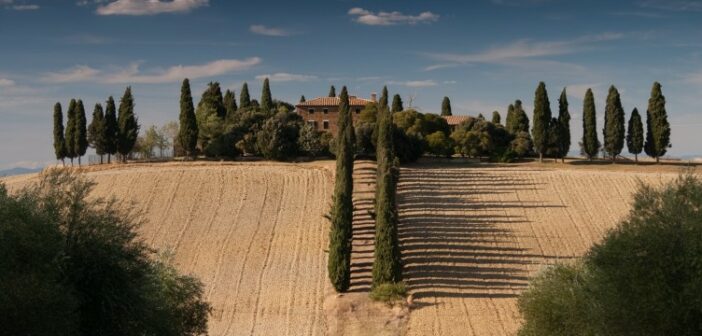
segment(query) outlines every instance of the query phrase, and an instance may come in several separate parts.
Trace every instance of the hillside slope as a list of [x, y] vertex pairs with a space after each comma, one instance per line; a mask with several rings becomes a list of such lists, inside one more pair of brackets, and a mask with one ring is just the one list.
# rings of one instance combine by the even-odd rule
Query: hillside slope
[[518, 295], [527, 287], [529, 278], [545, 265], [568, 260], [581, 255], [628, 212], [632, 193], [636, 190], [637, 180], [657, 184], [675, 177], [677, 173], [648, 173], [569, 168], [549, 169], [530, 166], [479, 166], [468, 168], [452, 165], [418, 165], [402, 169], [398, 194], [400, 219], [399, 230], [406, 280], [416, 299], [409, 321], [408, 335], [514, 335], [518, 329], [520, 321], [516, 304]]
[[[181, 271], [194, 274], [204, 282], [206, 299], [214, 306], [209, 325], [209, 335], [324, 335], [326, 328], [323, 309], [324, 294], [332, 290], [326, 278], [326, 257], [328, 222], [322, 215], [328, 210], [332, 186], [331, 173], [325, 169], [287, 164], [247, 163], [243, 164], [182, 164], [136, 165], [89, 172], [88, 176], [96, 182], [95, 195], [115, 197], [133, 203], [143, 211], [147, 223], [139, 230], [144, 240], [158, 249], [173, 249], [177, 266]], [[9, 187], [18, 187], [31, 180], [29, 175], [7, 179]]]

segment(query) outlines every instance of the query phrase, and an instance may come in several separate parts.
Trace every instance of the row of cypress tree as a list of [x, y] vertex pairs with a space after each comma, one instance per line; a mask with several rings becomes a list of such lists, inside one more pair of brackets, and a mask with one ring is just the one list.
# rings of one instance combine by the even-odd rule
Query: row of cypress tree
[[596, 116], [594, 98], [591, 88], [586, 91], [583, 108], [583, 128], [582, 151], [591, 161], [601, 150], [616, 163], [616, 157], [622, 152], [625, 142], [630, 153], [635, 155], [636, 162], [638, 162], [638, 155], [643, 151], [658, 162], [671, 146], [670, 139], [671, 132], [665, 107], [665, 100], [660, 83], [654, 82], [648, 103], [645, 135], [641, 117], [637, 108], [633, 109], [627, 125], [625, 127], [625, 115], [618, 90], [613, 85], [609, 89], [605, 110], [603, 134], [604, 138], [604, 144], [600, 143], [597, 135]]
[[65, 159], [69, 158], [72, 164], [76, 157], [80, 166], [82, 156], [86, 153], [88, 146], [92, 147], [101, 158], [101, 164], [103, 156], [107, 154], [109, 164], [112, 155], [119, 153], [124, 161], [133, 149], [138, 135], [139, 127], [134, 111], [134, 101], [131, 91], [131, 87], [127, 87], [120, 101], [119, 110], [116, 110], [115, 102], [112, 96], [107, 99], [105, 111], [100, 103], [95, 104], [92, 121], [88, 127], [84, 106], [82, 100], [71, 99], [67, 111], [66, 125], [64, 128], [62, 106], [58, 101], [54, 106], [53, 119], [53, 142], [56, 159], [62, 161], [65, 165]]

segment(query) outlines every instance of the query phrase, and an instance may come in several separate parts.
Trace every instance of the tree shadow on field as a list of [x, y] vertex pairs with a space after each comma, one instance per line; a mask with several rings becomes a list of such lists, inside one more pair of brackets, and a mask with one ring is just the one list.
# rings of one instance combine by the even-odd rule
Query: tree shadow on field
[[528, 249], [518, 247], [512, 227], [529, 224], [528, 220], [520, 216], [507, 216], [511, 209], [564, 207], [560, 205], [545, 205], [538, 202], [512, 202], [478, 201], [478, 196], [506, 194], [521, 190], [539, 190], [539, 185], [514, 174], [507, 180], [470, 168], [447, 165], [442, 167], [433, 166], [429, 168], [417, 166], [402, 169], [398, 188], [399, 236], [404, 269], [403, 276], [419, 307], [430, 305], [435, 301], [429, 298], [506, 298], [515, 297], [528, 286], [528, 266], [565, 257], [539, 255]]

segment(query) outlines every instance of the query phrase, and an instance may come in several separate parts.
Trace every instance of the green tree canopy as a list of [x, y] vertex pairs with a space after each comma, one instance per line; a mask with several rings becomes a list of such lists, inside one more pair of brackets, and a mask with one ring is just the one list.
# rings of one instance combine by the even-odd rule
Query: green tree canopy
[[57, 160], [64, 160], [67, 155], [66, 144], [64, 133], [63, 116], [62, 111], [61, 104], [57, 102], [54, 106], [53, 117], [53, 141], [55, 156]]
[[541, 161], [549, 146], [549, 134], [550, 124], [552, 116], [548, 94], [544, 82], [540, 82], [536, 90], [535, 94], [532, 133], [532, 140], [534, 145], [534, 149], [539, 155], [540, 162]]
[[620, 154], [624, 146], [625, 130], [625, 119], [624, 112], [618, 90], [612, 85], [609, 89], [605, 111], [604, 140], [604, 144], [603, 149], [607, 154], [611, 156], [613, 163], [616, 159], [616, 156]]
[[646, 141], [644, 147], [646, 154], [656, 159], [656, 162], [659, 162], [660, 157], [665, 155], [669, 147], [671, 147], [670, 140], [670, 127], [665, 106], [665, 97], [662, 93], [660, 82], [654, 82], [648, 104], [647, 117], [647, 126]]
[[442, 101], [441, 110], [441, 115], [444, 116], [450, 116], [452, 115], [452, 111], [451, 104], [449, 97], [447, 97], [445, 96]]
[[227, 120], [231, 120], [234, 116], [236, 112], [238, 109], [234, 92], [228, 89], [227, 89], [224, 95], [223, 99], [223, 103], [225, 108], [226, 114], [226, 118]]
[[77, 120], [76, 115], [77, 103], [75, 99], [71, 99], [67, 111], [67, 121], [65, 131], [66, 152], [66, 156], [71, 159], [71, 164], [73, 164], [73, 159], [77, 157], [76, 149], [78, 140], [77, 139]]
[[105, 138], [107, 139], [106, 148], [105, 150], [108, 155], [108, 163], [112, 162], [111, 161], [111, 155], [117, 154], [118, 132], [119, 127], [118, 125], [116, 108], [114, 99], [111, 95], [106, 101], [105, 116]]
[[400, 95], [399, 94], [395, 94], [393, 97], [392, 106], [391, 112], [393, 113], [403, 111], [404, 109], [403, 102]]
[[571, 117], [569, 111], [569, 104], [567, 98], [566, 88], [564, 88], [561, 93], [559, 100], [559, 104], [558, 125], [560, 129], [558, 133], [559, 134], [558, 141], [558, 151], [562, 161], [568, 153], [570, 149], [571, 143], [570, 123]]
[[84, 106], [82, 100], [79, 99], [77, 102], [75, 112], [75, 133], [74, 152], [78, 158], [79, 166], [81, 162], [81, 158], [86, 152], [88, 147], [87, 128], [87, 120]]
[[[183, 81], [181, 89], [180, 105], [179, 126], [178, 139], [181, 147], [185, 153], [183, 154], [195, 157], [199, 129], [198, 128], [190, 86], [189, 79], [185, 78]], [[233, 94], [231, 98], [233, 99]]]
[[336, 91], [334, 85], [331, 85], [330, 88], [328, 95], [328, 97], [336, 97]]
[[106, 121], [104, 115], [103, 109], [101, 104], [97, 103], [94, 108], [91, 122], [88, 128], [88, 141], [90, 145], [94, 148], [97, 155], [100, 155], [102, 164], [102, 156], [107, 153], [106, 150], [108, 140], [106, 139], [107, 134], [105, 130], [106, 126]]
[[600, 148], [600, 143], [597, 136], [596, 115], [594, 97], [591, 89], [586, 90], [583, 106], [583, 136], [581, 144], [581, 151], [587, 156], [588, 160], [592, 160], [597, 154]]
[[137, 119], [134, 113], [134, 101], [131, 90], [131, 87], [127, 86], [125, 92], [120, 101], [118, 112], [118, 135], [117, 150], [122, 156], [123, 161], [126, 162], [127, 157], [134, 147], [136, 142], [139, 130], [139, 127]]
[[240, 98], [239, 96], [240, 101], [239, 106], [240, 109], [246, 109], [251, 107], [251, 100], [249, 92], [248, 85], [245, 81], [242, 86], [242, 88], [240, 92]]
[[262, 88], [262, 93], [261, 97], [260, 106], [264, 113], [270, 113], [273, 109], [273, 99], [272, 97], [268, 78], [265, 78]]
[[629, 153], [634, 154], [635, 156], [635, 161], [638, 162], [638, 155], [643, 151], [644, 136], [642, 120], [637, 108], [634, 108], [631, 114], [628, 124], [626, 140]]
[[493, 111], [492, 115], [491, 122], [496, 125], [500, 125], [501, 123], [501, 117], [498, 111]]

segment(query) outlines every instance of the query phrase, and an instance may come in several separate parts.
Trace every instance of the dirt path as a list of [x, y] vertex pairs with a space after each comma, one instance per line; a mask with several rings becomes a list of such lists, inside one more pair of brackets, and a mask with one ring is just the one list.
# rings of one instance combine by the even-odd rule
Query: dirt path
[[369, 293], [372, 279], [372, 266], [374, 258], [374, 250], [375, 222], [371, 215], [374, 208], [375, 197], [376, 167], [375, 163], [371, 161], [356, 161], [354, 165], [354, 182], [353, 203], [354, 203], [352, 256], [351, 265], [351, 285], [349, 291], [351, 293]]
[[[140, 230], [141, 236], [155, 248], [173, 250], [178, 268], [182, 271], [194, 274], [204, 282], [206, 296], [214, 308], [209, 324], [209, 335], [325, 335], [326, 325], [323, 308], [324, 297], [332, 291], [326, 276], [326, 252], [328, 237], [328, 222], [322, 215], [327, 212], [331, 197], [332, 175], [327, 169], [287, 164], [210, 164], [193, 164], [133, 165], [89, 172], [88, 176], [96, 181], [95, 195], [115, 196], [122, 200], [133, 202], [144, 211], [146, 223]], [[9, 185], [17, 187], [32, 180], [29, 176], [8, 179]]]
[[416, 166], [402, 169], [399, 189], [400, 235], [403, 261], [405, 265], [405, 279], [415, 296], [415, 306], [410, 315], [408, 335], [514, 335], [520, 324], [516, 303], [517, 295], [526, 288], [530, 277], [546, 264], [568, 260], [581, 255], [628, 211], [632, 192], [636, 189], [637, 178], [649, 183], [658, 183], [674, 178], [676, 173], [647, 173], [539, 168], [535, 167], [488, 167], [462, 168], [458, 166]]

